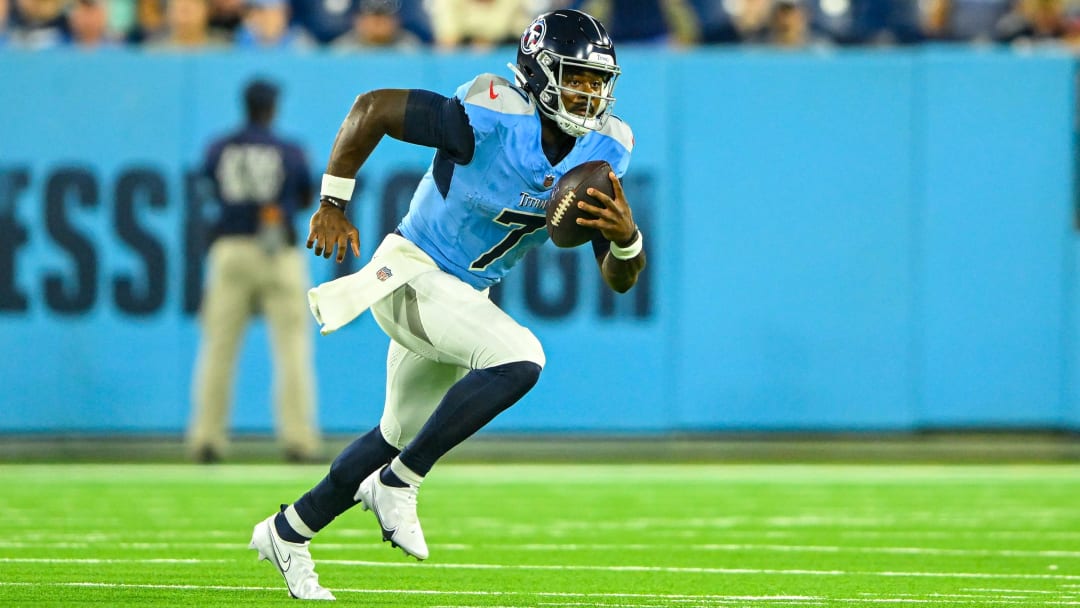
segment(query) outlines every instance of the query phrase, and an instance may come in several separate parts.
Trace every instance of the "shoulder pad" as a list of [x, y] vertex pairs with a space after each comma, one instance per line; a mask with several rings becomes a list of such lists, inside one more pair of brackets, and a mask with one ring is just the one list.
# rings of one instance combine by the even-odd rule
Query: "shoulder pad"
[[632, 151], [634, 144], [634, 137], [631, 129], [629, 125], [617, 116], [612, 115], [605, 123], [602, 129], [598, 130], [600, 134], [610, 137], [618, 142], [628, 151]]
[[533, 102], [527, 93], [511, 84], [508, 80], [495, 74], [486, 73], [478, 76], [471, 83], [462, 101], [502, 113], [509, 114], [529, 115], [534, 113]]

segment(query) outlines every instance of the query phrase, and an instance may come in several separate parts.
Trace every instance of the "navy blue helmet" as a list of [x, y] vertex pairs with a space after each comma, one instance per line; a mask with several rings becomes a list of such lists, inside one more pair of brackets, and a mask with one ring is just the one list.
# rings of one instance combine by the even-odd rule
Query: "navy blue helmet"
[[[508, 66], [515, 72], [517, 84], [529, 92], [537, 102], [542, 113], [553, 121], [565, 132], [576, 137], [602, 128], [611, 112], [615, 99], [612, 94], [620, 69], [617, 63], [614, 46], [603, 25], [590, 15], [576, 10], [557, 10], [539, 16], [527, 27], [522, 36], [517, 55], [517, 64]], [[561, 93], [564, 73], [569, 70], [588, 70], [602, 74], [604, 83], [599, 94], [588, 94], [589, 100], [584, 115], [569, 111], [564, 105]], [[580, 91], [567, 91], [580, 96]]]

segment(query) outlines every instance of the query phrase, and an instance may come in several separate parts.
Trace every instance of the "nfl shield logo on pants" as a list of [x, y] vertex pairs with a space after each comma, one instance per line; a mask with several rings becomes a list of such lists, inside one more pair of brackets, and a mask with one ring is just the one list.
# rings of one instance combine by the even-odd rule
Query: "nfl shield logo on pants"
[[385, 266], [377, 270], [376, 277], [381, 281], [385, 281], [392, 276], [392, 271], [387, 267]]

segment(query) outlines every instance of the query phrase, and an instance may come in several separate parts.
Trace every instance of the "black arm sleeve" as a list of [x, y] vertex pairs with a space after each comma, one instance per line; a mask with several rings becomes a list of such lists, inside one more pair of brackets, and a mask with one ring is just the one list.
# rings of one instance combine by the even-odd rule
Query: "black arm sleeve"
[[409, 92], [407, 99], [404, 120], [403, 141], [439, 149], [457, 164], [468, 164], [474, 155], [475, 139], [464, 108], [457, 98], [448, 98], [430, 91], [415, 89]]

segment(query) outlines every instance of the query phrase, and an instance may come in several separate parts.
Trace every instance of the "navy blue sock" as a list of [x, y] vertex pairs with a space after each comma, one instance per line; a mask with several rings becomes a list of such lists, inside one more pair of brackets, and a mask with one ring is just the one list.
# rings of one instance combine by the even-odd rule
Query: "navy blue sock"
[[316, 532], [326, 526], [336, 517], [356, 504], [354, 497], [361, 481], [380, 467], [386, 464], [398, 454], [398, 450], [384, 439], [378, 425], [375, 428], [354, 441], [341, 452], [332, 464], [328, 475], [314, 487], [293, 504], [297, 513], [306, 525]]
[[534, 362], [524, 361], [510, 363], [485, 369], [473, 370], [451, 387], [431, 416], [415, 437], [400, 454], [400, 461], [418, 475], [425, 476], [439, 458], [487, 424], [497, 415], [514, 404], [532, 388], [538, 380], [542, 368]]

